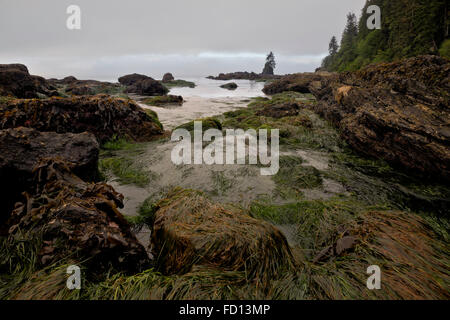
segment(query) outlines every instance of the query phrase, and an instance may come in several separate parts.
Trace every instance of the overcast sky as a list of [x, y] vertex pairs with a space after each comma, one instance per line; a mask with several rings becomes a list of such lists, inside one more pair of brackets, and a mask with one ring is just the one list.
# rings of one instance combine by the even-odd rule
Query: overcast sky
[[[346, 20], [346, 13], [352, 11], [359, 16], [366, 0], [126, 0], [41, 0], [37, 1], [23, 0], [0, 0], [0, 63], [22, 63], [27, 65], [32, 74], [60, 78], [71, 74], [81, 79], [116, 80], [119, 75], [136, 72], [159, 78], [166, 72], [172, 72], [176, 78], [203, 76], [222, 72], [243, 71], [261, 72], [266, 54], [273, 50], [277, 61], [276, 73], [281, 74], [314, 70], [327, 52], [331, 35], [341, 36]], [[69, 30], [66, 26], [67, 15], [66, 10], [71, 3], [81, 7], [81, 30]]]

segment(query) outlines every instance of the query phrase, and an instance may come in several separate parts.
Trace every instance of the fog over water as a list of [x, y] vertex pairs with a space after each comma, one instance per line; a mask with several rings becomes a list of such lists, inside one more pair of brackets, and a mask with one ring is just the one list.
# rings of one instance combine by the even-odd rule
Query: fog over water
[[[136, 72], [147, 74], [160, 79], [165, 72], [173, 72], [176, 78], [197, 77], [223, 72], [244, 71], [261, 72], [266, 54], [271, 50], [275, 53], [277, 64], [276, 73], [281, 74], [314, 70], [326, 54], [331, 36], [336, 35], [339, 39], [346, 21], [346, 14], [351, 11], [359, 15], [365, 0], [245, 0], [130, 0], [125, 2], [116, 0], [42, 0], [38, 1], [20, 0], [0, 0], [0, 63], [24, 63], [30, 68], [30, 73], [59, 78], [70, 75], [83, 79], [116, 80], [120, 75]], [[66, 10], [71, 3], [81, 7], [81, 30], [69, 30], [66, 26], [67, 15]]]

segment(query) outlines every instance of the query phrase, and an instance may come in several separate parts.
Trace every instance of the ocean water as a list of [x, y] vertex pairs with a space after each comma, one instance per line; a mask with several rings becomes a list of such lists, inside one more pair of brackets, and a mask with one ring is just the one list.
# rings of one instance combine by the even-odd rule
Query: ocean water
[[[213, 80], [205, 78], [191, 78], [184, 80], [196, 83], [196, 88], [175, 88], [171, 89], [170, 94], [176, 95], [180, 95], [184, 97], [189, 97], [193, 96], [207, 98], [219, 98], [236, 97], [245, 98], [261, 96], [266, 96], [262, 91], [265, 82], [260, 82], [245, 80], [231, 80], [229, 81]], [[231, 82], [235, 82], [239, 87], [235, 90], [229, 90], [221, 88], [219, 86]]]
[[[196, 88], [174, 88], [170, 90], [169, 94], [182, 96], [184, 100], [183, 106], [168, 106], [160, 107], [141, 104], [139, 105], [144, 108], [149, 108], [156, 112], [165, 129], [172, 129], [177, 126], [193, 120], [222, 114], [222, 113], [246, 107], [252, 97], [264, 97], [265, 95], [262, 91], [265, 83], [246, 80], [220, 81], [203, 78], [194, 78], [192, 79], [183, 79], [196, 83]], [[235, 82], [239, 87], [235, 90], [228, 90], [219, 87], [221, 85], [229, 82]]]

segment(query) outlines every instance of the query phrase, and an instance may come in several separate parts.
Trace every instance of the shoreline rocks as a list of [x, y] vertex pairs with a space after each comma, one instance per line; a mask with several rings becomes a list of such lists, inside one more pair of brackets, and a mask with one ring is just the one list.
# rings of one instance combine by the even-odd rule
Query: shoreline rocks
[[301, 93], [311, 93], [312, 88], [325, 78], [335, 76], [335, 74], [327, 72], [317, 72], [315, 73], [301, 73], [289, 75], [285, 76], [278, 80], [272, 82], [264, 86], [263, 92], [268, 95], [272, 95], [286, 91], [293, 91]]
[[174, 75], [173, 77], [172, 73], [167, 73], [163, 75], [162, 81], [163, 83], [168, 82], [175, 80]]
[[42, 77], [30, 75], [27, 66], [20, 64], [0, 64], [0, 96], [11, 96], [19, 98], [38, 98], [39, 94], [49, 96], [53, 96], [58, 95], [56, 88], [43, 78]]
[[126, 92], [131, 93], [147, 96], [157, 96], [164, 95], [168, 93], [168, 89], [162, 85], [159, 81], [157, 81], [152, 78], [145, 75], [137, 74], [132, 74], [123, 76], [118, 79], [121, 84], [127, 87]]
[[139, 272], [149, 267], [150, 262], [145, 249], [131, 232], [129, 225], [117, 208], [123, 207], [123, 196], [114, 191], [112, 187], [103, 183], [90, 184], [85, 182], [72, 173], [67, 162], [56, 158], [41, 160], [34, 169], [33, 187], [31, 191], [26, 194], [25, 199], [17, 203], [9, 221], [8, 236], [18, 238], [42, 238], [42, 244], [38, 254], [38, 263], [43, 267], [69, 257], [77, 261], [85, 261], [84, 264], [89, 266], [90, 272], [98, 272], [97, 277], [101, 277], [102, 272], [106, 272], [112, 267], [116, 270], [132, 273]]
[[236, 83], [232, 82], [230, 83], [228, 83], [220, 86], [221, 88], [229, 90], [235, 90], [239, 87], [238, 86]]
[[383, 159], [394, 165], [401, 166], [414, 171], [427, 178], [450, 181], [450, 60], [436, 56], [422, 56], [391, 63], [372, 65], [354, 73], [344, 73], [324, 79], [311, 91], [319, 101], [314, 108], [316, 112], [323, 116], [339, 128], [344, 139], [356, 150], [370, 156]]
[[225, 81], [232, 80], [265, 80], [278, 79], [282, 77], [283, 76], [273, 75], [268, 75], [258, 74], [254, 72], [235, 72], [231, 73], [221, 73], [217, 76], [210, 76], [206, 77], [209, 79], [216, 80], [227, 80]]
[[66, 165], [77, 175], [87, 181], [95, 181], [99, 178], [98, 167], [99, 146], [95, 136], [87, 132], [78, 134], [68, 133], [59, 134], [54, 132], [40, 132], [31, 128], [18, 127], [4, 130], [0, 130], [0, 200], [3, 207], [2, 218], [0, 215], [0, 221], [4, 221], [4, 214], [10, 211], [22, 192], [29, 191], [32, 184], [32, 179], [36, 165], [43, 159], [50, 158], [55, 158], [65, 161]]
[[20, 126], [31, 127], [41, 131], [54, 131], [60, 133], [70, 132], [79, 133], [86, 131], [93, 133], [101, 144], [115, 136], [122, 136], [137, 141], [147, 141], [163, 134], [163, 130], [158, 123], [133, 101], [117, 98], [113, 98], [107, 95], [98, 95], [96, 96], [78, 96], [70, 98], [59, 98], [24, 100], [14, 100], [0, 107], [0, 129], [12, 128]]

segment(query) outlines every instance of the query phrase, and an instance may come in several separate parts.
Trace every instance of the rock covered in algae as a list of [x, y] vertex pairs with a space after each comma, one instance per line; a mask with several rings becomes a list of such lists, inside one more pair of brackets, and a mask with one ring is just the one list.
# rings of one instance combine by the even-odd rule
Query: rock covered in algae
[[282, 270], [290, 270], [294, 265], [294, 261], [287, 243], [286, 239], [278, 229], [266, 222], [255, 219], [239, 211], [226, 209], [222, 205], [213, 203], [207, 199], [199, 192], [189, 190], [175, 189], [155, 205], [154, 225], [151, 239], [155, 256], [159, 257], [159, 263], [163, 272], [169, 274], [189, 272], [194, 265], [204, 265], [223, 270], [246, 271], [249, 278], [268, 279], [278, 276]]

